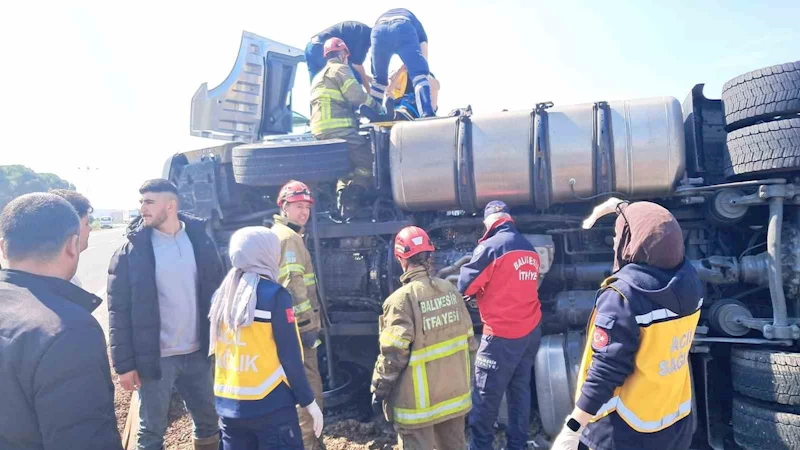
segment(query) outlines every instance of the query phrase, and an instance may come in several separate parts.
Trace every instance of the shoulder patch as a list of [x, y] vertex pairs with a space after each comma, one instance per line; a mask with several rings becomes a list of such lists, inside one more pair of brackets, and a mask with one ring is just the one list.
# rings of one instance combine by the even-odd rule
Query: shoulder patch
[[284, 254], [284, 261], [287, 263], [295, 263], [297, 259], [296, 257], [296, 253], [293, 251], [286, 251]]
[[294, 323], [295, 321], [295, 316], [293, 308], [287, 308], [286, 310], [287, 322], [290, 323]]
[[592, 338], [592, 348], [596, 351], [601, 350], [608, 346], [610, 342], [609, 336], [606, 330], [601, 328], [595, 327]]
[[473, 254], [473, 258], [475, 258], [479, 256], [485, 249], [484, 245], [480, 244], [474, 249]]

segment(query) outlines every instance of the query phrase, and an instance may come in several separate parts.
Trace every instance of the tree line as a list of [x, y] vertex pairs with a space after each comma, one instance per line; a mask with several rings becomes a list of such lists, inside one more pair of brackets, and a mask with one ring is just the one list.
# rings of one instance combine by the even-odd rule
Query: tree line
[[13, 199], [21, 195], [34, 192], [45, 192], [51, 189], [63, 189], [76, 190], [75, 185], [67, 181], [52, 173], [38, 173], [25, 166], [19, 165], [9, 165], [7, 166], [0, 166], [0, 211], [9, 202]]

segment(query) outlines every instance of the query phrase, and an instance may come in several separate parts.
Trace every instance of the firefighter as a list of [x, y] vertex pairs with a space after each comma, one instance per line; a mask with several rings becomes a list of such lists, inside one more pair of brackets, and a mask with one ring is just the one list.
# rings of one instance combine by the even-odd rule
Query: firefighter
[[[318, 367], [317, 348], [321, 342], [319, 338], [320, 331], [319, 306], [316, 293], [316, 282], [311, 257], [303, 241], [304, 228], [311, 214], [311, 207], [314, 201], [308, 186], [301, 182], [292, 180], [282, 187], [278, 194], [277, 204], [280, 209], [280, 215], [275, 215], [272, 230], [280, 240], [281, 250], [278, 283], [288, 289], [293, 299], [293, 308], [301, 336], [304, 353], [304, 363], [307, 377], [318, 405], [323, 408], [322, 382]], [[303, 442], [306, 449], [322, 448], [320, 440], [314, 436], [312, 417], [303, 409], [299, 409], [300, 426], [303, 434]]]
[[372, 71], [374, 78], [370, 90], [370, 95], [378, 102], [383, 102], [388, 83], [388, 71], [391, 58], [396, 54], [400, 57], [411, 78], [416, 96], [417, 108], [422, 117], [431, 117], [435, 115], [431, 99], [431, 88], [428, 76], [430, 74], [428, 62], [428, 37], [422, 25], [415, 15], [406, 9], [398, 8], [388, 11], [379, 17], [372, 29]]
[[404, 272], [400, 279], [403, 285], [383, 302], [383, 315], [379, 318], [380, 339], [380, 354], [376, 362], [372, 380], [373, 408], [378, 414], [382, 409], [387, 420], [393, 422], [401, 449], [421, 450], [465, 449], [464, 417], [471, 409], [470, 385], [471, 373], [470, 352], [475, 350], [472, 322], [463, 299], [451, 283], [431, 275], [430, 258], [434, 248], [425, 230], [411, 226], [400, 231], [395, 240], [394, 253]]
[[244, 450], [256, 448], [291, 449], [304, 449], [295, 404], [302, 405], [313, 419], [314, 436], [320, 436], [323, 426], [323, 415], [306, 378], [303, 362], [303, 351], [289, 292], [276, 283], [279, 271], [280, 241], [274, 233], [265, 227], [246, 227], [236, 231], [230, 239], [229, 254], [233, 266], [215, 294], [209, 316], [211, 323], [210, 354], [216, 354], [215, 381], [214, 385], [216, 409], [219, 415], [222, 433], [222, 450]]
[[458, 282], [458, 290], [466, 296], [475, 296], [483, 324], [483, 333], [475, 364], [475, 386], [473, 390], [473, 408], [469, 418], [471, 434], [470, 448], [474, 450], [493, 449], [494, 425], [503, 396], [506, 392], [510, 415], [506, 433], [508, 449], [527, 449], [531, 392], [530, 387], [532, 369], [541, 337], [541, 307], [537, 294], [540, 259], [532, 244], [518, 231], [505, 203], [496, 200], [487, 204], [484, 210], [484, 224], [487, 231], [474, 251], [470, 262], [462, 266]]
[[334, 37], [327, 40], [324, 46], [324, 55], [328, 64], [312, 79], [311, 100], [311, 132], [315, 138], [321, 140], [338, 138], [346, 140], [353, 171], [337, 182], [337, 207], [343, 217], [349, 216], [361, 202], [367, 191], [372, 185], [372, 171], [373, 157], [369, 143], [365, 137], [360, 135], [355, 111], [362, 103], [380, 112], [380, 107], [361, 87], [348, 64], [350, 51], [342, 39]]
[[589, 228], [600, 214], [616, 211], [614, 247], [615, 254], [614, 273], [602, 283], [589, 323], [587, 341], [578, 377], [576, 404], [552, 448], [559, 450], [573, 450], [586, 447], [596, 450], [623, 449], [658, 449], [685, 450], [690, 446], [694, 425], [692, 414], [692, 388], [688, 358], [702, 303], [702, 285], [692, 264], [684, 258], [683, 231], [674, 216], [664, 208], [651, 202], [624, 203], [612, 198], [584, 223]]

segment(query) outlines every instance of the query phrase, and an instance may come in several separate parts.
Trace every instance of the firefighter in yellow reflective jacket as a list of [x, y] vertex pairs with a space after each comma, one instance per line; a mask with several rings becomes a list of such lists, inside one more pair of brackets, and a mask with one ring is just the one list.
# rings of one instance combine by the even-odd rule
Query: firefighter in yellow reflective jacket
[[451, 283], [430, 275], [429, 257], [434, 248], [427, 234], [422, 229], [412, 226], [399, 231], [395, 241], [395, 253], [404, 271], [401, 281], [403, 285], [384, 302], [382, 315], [379, 321], [380, 335], [380, 354], [376, 363], [372, 380], [373, 408], [378, 412], [382, 410], [388, 420], [394, 423], [401, 448], [408, 450], [451, 449], [463, 450], [465, 446], [465, 415], [471, 410], [471, 374], [470, 353], [478, 349], [473, 337], [472, 322], [462, 297]]
[[[609, 212], [618, 211], [615, 227], [615, 272], [602, 285], [588, 326], [587, 343], [578, 377], [575, 408], [552, 447], [556, 450], [573, 450], [587, 447], [594, 450], [647, 449], [685, 450], [690, 446], [694, 425], [689, 355], [702, 304], [702, 285], [692, 265], [684, 257], [683, 235], [679, 224], [669, 211], [654, 203], [644, 202], [628, 204], [613, 199], [607, 204]], [[590, 218], [584, 227], [592, 226], [595, 218]]]
[[361, 85], [356, 79], [348, 63], [349, 51], [344, 42], [338, 38], [330, 38], [325, 42], [323, 54], [327, 61], [326, 66], [312, 79], [311, 98], [311, 132], [316, 139], [344, 139], [347, 143], [353, 170], [346, 178], [340, 179], [337, 185], [337, 199], [340, 215], [345, 216], [351, 214], [371, 186], [373, 158], [370, 146], [366, 138], [358, 134], [358, 119], [354, 111], [363, 104], [380, 111], [380, 105], [362, 89]]
[[[319, 306], [316, 293], [316, 282], [311, 258], [303, 240], [304, 228], [310, 216], [313, 198], [307, 185], [301, 182], [292, 180], [282, 187], [278, 195], [277, 203], [281, 211], [281, 215], [275, 215], [272, 230], [280, 239], [281, 252], [278, 282], [290, 292], [293, 299], [294, 311], [299, 329], [304, 350], [304, 363], [307, 377], [319, 406], [323, 408], [322, 382], [318, 367], [317, 348], [320, 343], [319, 337], [320, 331]], [[311, 416], [303, 409], [298, 409], [303, 437], [303, 441], [306, 449], [314, 449], [322, 447], [319, 440], [314, 437]]]

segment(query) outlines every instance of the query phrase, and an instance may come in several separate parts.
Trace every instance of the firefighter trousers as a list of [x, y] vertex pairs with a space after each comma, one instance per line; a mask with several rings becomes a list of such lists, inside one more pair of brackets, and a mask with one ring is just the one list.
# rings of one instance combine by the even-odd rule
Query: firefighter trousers
[[[317, 352], [316, 348], [312, 348], [304, 347], [304, 364], [306, 375], [316, 400], [318, 406], [323, 410], [323, 390], [321, 377], [318, 366]], [[310, 414], [303, 408], [298, 405], [297, 409], [304, 448], [308, 450], [322, 449], [321, 438], [317, 440], [313, 430], [313, 420]]]
[[466, 447], [465, 432], [465, 416], [459, 416], [443, 422], [427, 427], [410, 430], [404, 429], [395, 425], [398, 436], [399, 447], [403, 450], [431, 450], [435, 448], [437, 450], [462, 450]]
[[508, 339], [483, 334], [475, 363], [475, 375], [472, 394], [473, 407], [469, 416], [471, 450], [489, 450], [493, 448], [494, 432], [493, 428], [504, 393], [508, 402], [509, 422], [506, 429], [507, 449], [512, 450], [526, 449], [529, 436], [529, 426], [531, 403], [531, 385], [532, 369], [541, 338], [541, 327], [537, 326], [533, 331], [519, 339]]
[[329, 139], [344, 139], [348, 148], [348, 154], [352, 167], [352, 171], [347, 175], [340, 179], [337, 185], [337, 192], [347, 187], [350, 183], [359, 185], [368, 190], [372, 189], [373, 156], [370, 144], [366, 137], [359, 134], [357, 129], [353, 128], [341, 128], [327, 131], [314, 136], [318, 140]]

